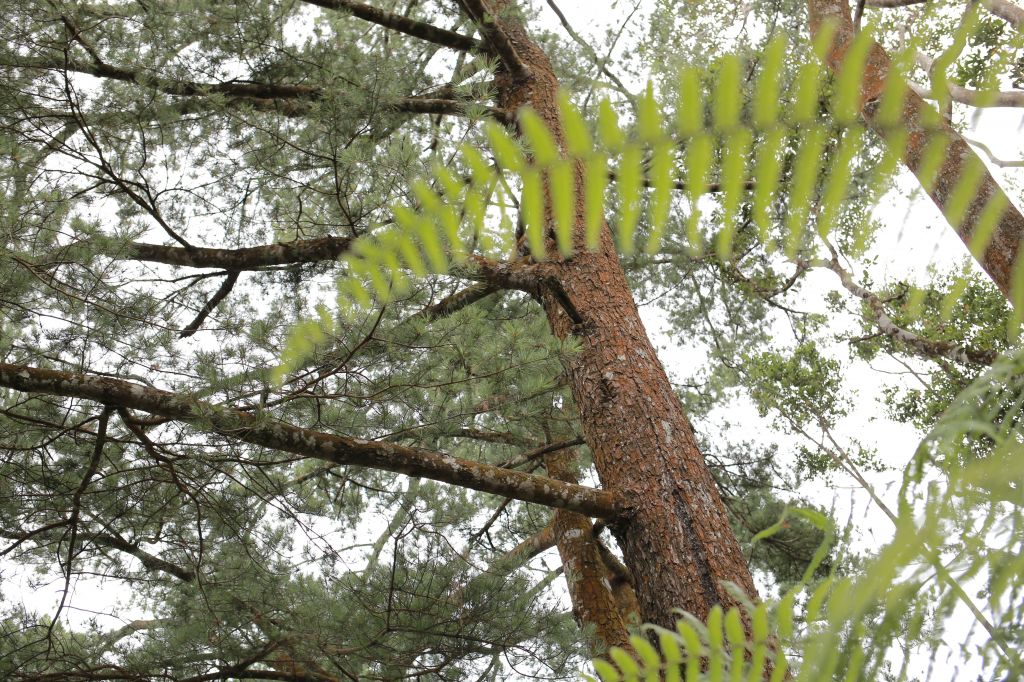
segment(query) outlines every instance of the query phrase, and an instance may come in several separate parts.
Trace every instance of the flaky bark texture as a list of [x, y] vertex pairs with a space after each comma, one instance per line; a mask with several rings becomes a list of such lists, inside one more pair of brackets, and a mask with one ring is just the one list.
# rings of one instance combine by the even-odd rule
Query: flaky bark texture
[[[604, 656], [611, 646], [629, 648], [629, 643], [624, 618], [613, 592], [608, 570], [594, 537], [593, 526], [589, 518], [578, 513], [555, 510], [553, 522], [553, 530], [577, 622], [590, 633], [590, 651], [593, 656]], [[545, 467], [550, 478], [570, 483], [577, 482], [571, 463], [573, 455], [571, 450], [545, 455]]]
[[[713, 605], [734, 606], [736, 601], [722, 584], [729, 580], [753, 598], [757, 594], [715, 483], [698, 448], [691, 425], [648, 338], [609, 233], [605, 227], [598, 252], [583, 251], [566, 260], [544, 262], [546, 276], [542, 297], [553, 332], [562, 338], [577, 334], [582, 350], [567, 362], [566, 368], [584, 432], [603, 486], [624, 496], [633, 510], [611, 526], [634, 578], [643, 621], [669, 627], [676, 625], [673, 609], [682, 608], [704, 619]], [[499, 106], [511, 112], [528, 105], [542, 117], [564, 149], [556, 96], [559, 85], [547, 56], [529, 37], [521, 23], [506, 16], [496, 2], [484, 7], [526, 68], [512, 66], [499, 49], [505, 69], [497, 74]], [[583, 205], [577, 202], [577, 243], [582, 245]], [[463, 1], [464, 8], [474, 19], [484, 3]], [[567, 298], [578, 315], [576, 322], [565, 311]], [[557, 281], [563, 291], [553, 291], [551, 280]]]
[[[881, 120], [879, 105], [891, 67], [891, 59], [880, 45], [872, 43], [867, 58], [860, 96], [860, 112], [866, 124], [888, 141], [905, 133], [907, 138], [903, 158], [905, 165], [919, 177], [934, 202], [946, 215], [951, 196], [967, 169], [975, 165], [982, 169], [977, 188], [962, 219], [952, 225], [965, 244], [971, 246], [985, 207], [992, 201], [1000, 201], [1006, 207], [997, 223], [987, 246], [978, 259], [979, 263], [1004, 295], [1016, 305], [1021, 305], [1010, 296], [1020, 298], [1021, 292], [1013, 293], [1013, 277], [1024, 232], [1024, 216], [1013, 204], [962, 136], [941, 119], [917, 93], [907, 88], [899, 124], [894, 128], [891, 122]], [[837, 73], [842, 66], [856, 34], [847, 0], [808, 0], [810, 31], [814, 37], [830, 22], [833, 27], [833, 42], [826, 55], [827, 65]], [[921, 177], [927, 149], [937, 142], [943, 142], [947, 148], [945, 158], [934, 178]]]

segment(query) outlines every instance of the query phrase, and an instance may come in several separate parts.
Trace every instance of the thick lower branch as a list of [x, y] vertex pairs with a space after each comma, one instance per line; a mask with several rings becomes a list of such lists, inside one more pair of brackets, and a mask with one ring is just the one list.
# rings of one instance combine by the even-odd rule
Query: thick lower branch
[[225, 269], [231, 271], [255, 270], [267, 267], [309, 263], [335, 260], [350, 248], [353, 240], [349, 238], [328, 236], [314, 239], [304, 239], [262, 246], [232, 249], [222, 248], [187, 248], [135, 242], [131, 242], [121, 247], [108, 250], [106, 255], [115, 258], [137, 260], [189, 267]]
[[0, 363], [0, 385], [24, 392], [34, 392], [86, 399], [112, 406], [134, 409], [195, 424], [198, 428], [217, 433], [232, 439], [342, 465], [363, 466], [428, 478], [472, 489], [556, 508], [563, 508], [597, 517], [617, 516], [627, 510], [624, 500], [613, 493], [553, 480], [545, 477], [504, 469], [441, 453], [384, 442], [372, 441], [319, 432], [232, 409], [217, 406], [182, 395], [115, 379]]

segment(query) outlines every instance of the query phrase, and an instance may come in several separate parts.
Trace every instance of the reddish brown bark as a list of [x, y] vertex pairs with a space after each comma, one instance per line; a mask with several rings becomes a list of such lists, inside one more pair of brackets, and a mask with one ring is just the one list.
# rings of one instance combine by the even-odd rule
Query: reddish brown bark
[[[560, 338], [576, 334], [582, 350], [567, 361], [566, 369], [585, 435], [603, 486], [625, 496], [633, 510], [611, 526], [633, 576], [643, 621], [673, 628], [676, 620], [673, 609], [681, 608], [703, 618], [716, 603], [730, 608], [737, 602], [722, 584], [728, 580], [756, 599], [753, 582], [714, 481], [699, 450], [690, 424], [647, 335], [615, 250], [608, 227], [604, 227], [599, 250], [543, 264], [546, 275], [560, 284], [561, 292], [545, 283], [541, 293], [552, 329]], [[532, 41], [521, 24], [502, 15], [498, 3], [464, 2], [463, 6], [472, 17], [483, 6], [506, 39], [498, 52], [506, 66], [497, 76], [499, 106], [511, 112], [528, 105], [537, 112], [565, 148], [556, 99], [559, 84], [545, 53]], [[504, 48], [511, 45], [527, 69], [512, 68], [504, 58]], [[577, 243], [582, 243], [583, 205], [577, 204]], [[579, 319], [575, 323], [565, 311], [564, 299], [571, 302]]]
[[[907, 88], [900, 119], [895, 126], [880, 115], [879, 103], [885, 89], [891, 66], [891, 59], [880, 45], [872, 43], [868, 53], [860, 94], [860, 112], [866, 124], [888, 141], [906, 135], [906, 145], [901, 154], [905, 165], [919, 177], [934, 202], [946, 215], [951, 196], [968, 167], [978, 167], [982, 169], [977, 189], [962, 219], [950, 223], [969, 249], [975, 238], [984, 209], [992, 201], [1002, 201], [1005, 208], [983, 252], [975, 255], [979, 263], [1007, 299], [1022, 294], [1013, 292], [1013, 280], [1021, 242], [1024, 237], [1024, 216], [1012, 203], [964, 138], [947, 124], [917, 93]], [[817, 36], [824, 26], [831, 24], [834, 32], [831, 46], [826, 55], [826, 63], [835, 72], [841, 69], [856, 35], [847, 0], [808, 0], [809, 23], [812, 36]], [[936, 143], [945, 144], [945, 158], [934, 179], [921, 176], [927, 150]]]
[[[604, 656], [610, 647], [629, 648], [629, 643], [624, 618], [613, 592], [608, 570], [594, 537], [592, 524], [589, 518], [578, 513], [556, 510], [553, 521], [553, 529], [571, 599], [576, 620], [589, 634], [589, 645], [592, 656]], [[573, 457], [572, 451], [564, 451], [544, 456], [545, 467], [550, 477], [564, 482], [578, 483], [571, 465]]]

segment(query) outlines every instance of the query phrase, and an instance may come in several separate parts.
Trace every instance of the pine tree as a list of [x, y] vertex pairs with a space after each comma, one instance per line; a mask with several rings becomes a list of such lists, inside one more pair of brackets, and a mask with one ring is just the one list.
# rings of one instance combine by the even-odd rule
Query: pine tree
[[[445, 253], [424, 248], [424, 268], [359, 269], [362, 256], [386, 259], [397, 227], [443, 231], [474, 208], [430, 203], [512, 157], [558, 161], [574, 144], [563, 97], [588, 105], [588, 74], [597, 70], [622, 100], [596, 105], [594, 132], [628, 156], [637, 150], [615, 139], [623, 111], [642, 136], [647, 97], [632, 95], [590, 45], [564, 45], [536, 28], [528, 8], [500, 0], [371, 5], [350, 0], [225, 3], [61, 3], [18, 0], [2, 20], [0, 123], [5, 150], [0, 259], [0, 435], [3, 556], [58, 577], [56, 614], [16, 609], [4, 615], [1, 673], [24, 679], [451, 679], [573, 675], [582, 657], [641, 646], [631, 636], [640, 622], [673, 628], [680, 608], [702, 620], [757, 597], [752, 570], [779, 588], [846, 568], [830, 552], [836, 540], [818, 511], [778, 521], [790, 501], [774, 492], [795, 483], [773, 463], [778, 450], [694, 433], [688, 414], [702, 417], [739, 387], [787, 431], [817, 443], [798, 452], [798, 479], [878, 465], [868, 448], [840, 449], [831, 431], [847, 408], [840, 389], [841, 366], [814, 343], [829, 332], [822, 316], [795, 314], [779, 301], [815, 270], [829, 269], [861, 308], [861, 358], [884, 352], [925, 358], [949, 370], [922, 395], [902, 396], [897, 417], [928, 429], [959, 392], [1009, 346], [1004, 337], [973, 334], [1005, 325], [1009, 308], [985, 281], [955, 279], [948, 286], [975, 301], [953, 333], [919, 310], [948, 307], [940, 282], [920, 295], [917, 312], [900, 307], [906, 287], [875, 291], [848, 269], [878, 189], [858, 176], [829, 237], [792, 233], [786, 200], [778, 198], [773, 229], [794, 245], [779, 252], [761, 248], [756, 200], [728, 209], [732, 197], [759, 182], [677, 185], [695, 207], [700, 193], [720, 193], [704, 251], [694, 250], [681, 217], [653, 255], [618, 248], [658, 232], [623, 191], [602, 216], [579, 194], [569, 206], [570, 242], [598, 246], [562, 254], [556, 229], [536, 240], [530, 216], [554, 223], [556, 185], [583, 187], [591, 177], [578, 162], [537, 174], [534, 184], [491, 186], [484, 228], [468, 244], [446, 243], [472, 252], [454, 269]], [[634, 293], [679, 290], [665, 305], [677, 335], [709, 346], [713, 367], [702, 390], [684, 394], [671, 384], [640, 319]], [[139, 619], [71, 626], [67, 618], [90, 574], [132, 591]], [[1018, 215], [1008, 202], [981, 263], [1006, 298], [1012, 294]], [[656, 43], [654, 27], [647, 43], [663, 93], [678, 87], [684, 44]], [[842, 12], [827, 64], [841, 74], [852, 50], [854, 20]], [[776, 309], [787, 315], [800, 342], [788, 353], [774, 348], [765, 322]], [[842, 127], [830, 118], [822, 159], [841, 159]], [[976, 218], [1002, 191], [990, 176], [966, 216]], [[796, 139], [783, 149], [787, 189], [807, 144]], [[931, 192], [944, 210], [964, 170], [955, 168]], [[568, 617], [547, 588], [564, 573], [574, 618]], [[554, 546], [562, 566], [539, 574], [535, 556]], [[691, 118], [719, 122], [721, 106], [695, 103]], [[719, 84], [741, 73], [738, 58], [717, 63]], [[833, 8], [810, 3], [813, 39]], [[856, 113], [872, 126], [874, 92], [864, 92]], [[775, 49], [768, 37], [745, 55], [752, 65]], [[959, 230], [973, 248], [979, 228], [967, 220]], [[944, 124], [939, 136], [966, 150], [953, 127]], [[420, 209], [442, 216], [438, 223], [416, 222]], [[641, 187], [621, 166], [612, 180]], [[361, 305], [345, 310], [334, 304], [351, 293]], [[660, 8], [667, 25], [683, 4]], [[795, 83], [794, 63], [775, 74]], [[644, 159], [656, 195], [655, 160]], [[356, 276], [374, 285], [347, 289]], [[793, 47], [812, 60], [809, 43]], [[903, 112], [918, 117], [923, 100]]]

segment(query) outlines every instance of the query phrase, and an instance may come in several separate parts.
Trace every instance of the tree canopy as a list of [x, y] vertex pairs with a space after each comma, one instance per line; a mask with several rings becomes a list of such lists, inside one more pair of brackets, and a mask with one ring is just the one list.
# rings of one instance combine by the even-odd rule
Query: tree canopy
[[[1024, 283], [1018, 163], [976, 138], [980, 111], [1021, 107], [1024, 11], [1006, 0], [951, 5], [910, 1], [708, 3], [661, 0], [616, 11], [607, 36], [596, 38], [558, 5], [494, 0], [121, 1], [13, 0], [0, 20], [0, 576], [0, 674], [14, 680], [340, 680], [576, 678], [585, 668], [605, 679], [923, 679], [957, 666], [984, 680], [1023, 675], [1020, 328]], [[842, 518], [838, 490], [859, 488], [873, 516]], [[661, 322], [657, 342], [677, 345], [666, 373], [644, 323]], [[937, 244], [923, 257], [893, 237], [905, 222], [908, 238]], [[910, 434], [916, 449], [887, 444], [888, 433]]]

